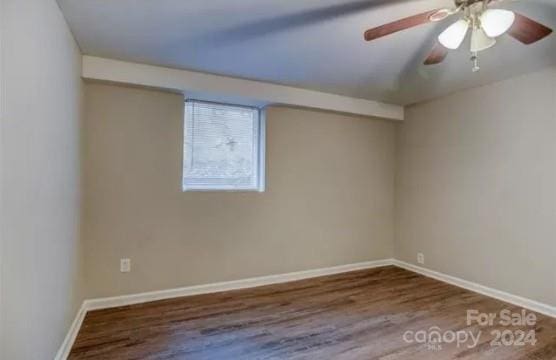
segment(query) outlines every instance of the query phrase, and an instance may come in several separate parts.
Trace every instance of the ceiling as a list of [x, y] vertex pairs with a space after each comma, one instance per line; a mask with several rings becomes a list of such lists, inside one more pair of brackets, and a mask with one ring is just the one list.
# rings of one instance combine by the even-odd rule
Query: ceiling
[[[480, 53], [482, 71], [472, 74], [468, 44], [450, 54], [444, 64], [427, 67], [421, 64], [434, 43], [436, 36], [455, 19], [411, 29], [368, 43], [363, 40], [363, 30], [394, 20], [439, 7], [451, 6], [451, 0], [187, 0], [57, 0], [84, 54], [271, 82], [355, 97], [406, 105], [430, 99], [463, 89], [481, 85], [556, 64], [556, 34], [527, 47], [506, 36], [502, 37], [495, 47]], [[556, 0], [506, 0], [502, 6], [519, 12], [556, 29]]]

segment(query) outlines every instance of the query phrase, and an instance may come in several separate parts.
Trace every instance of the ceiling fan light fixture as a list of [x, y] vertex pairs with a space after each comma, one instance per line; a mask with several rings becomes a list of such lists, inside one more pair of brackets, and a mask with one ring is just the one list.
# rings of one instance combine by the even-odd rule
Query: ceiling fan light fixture
[[450, 26], [439, 35], [438, 39], [441, 44], [446, 48], [454, 50], [460, 47], [467, 33], [469, 26], [468, 20], [461, 19]]
[[515, 20], [515, 14], [511, 11], [500, 9], [488, 9], [482, 14], [480, 18], [482, 27], [487, 35], [492, 38], [497, 37], [503, 34], [509, 30], [513, 24]]
[[488, 49], [496, 44], [496, 40], [488, 36], [482, 28], [475, 28], [472, 33], [471, 42], [471, 47], [470, 51], [473, 53], [482, 51]]

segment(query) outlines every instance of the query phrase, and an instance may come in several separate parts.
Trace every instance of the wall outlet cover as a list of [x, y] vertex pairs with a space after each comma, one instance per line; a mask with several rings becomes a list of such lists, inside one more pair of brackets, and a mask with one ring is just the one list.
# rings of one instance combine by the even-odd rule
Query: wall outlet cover
[[120, 259], [120, 272], [124, 273], [132, 271], [131, 270], [131, 260], [127, 258], [124, 258]]
[[423, 253], [418, 253], [417, 256], [417, 262], [420, 264], [424, 264], [425, 262], [425, 258]]

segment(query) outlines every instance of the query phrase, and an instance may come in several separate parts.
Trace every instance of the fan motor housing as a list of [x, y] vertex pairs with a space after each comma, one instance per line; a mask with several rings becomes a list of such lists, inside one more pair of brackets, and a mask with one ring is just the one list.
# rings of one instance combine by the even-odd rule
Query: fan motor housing
[[462, 6], [467, 7], [472, 5], [476, 3], [481, 3], [485, 1], [481, 0], [455, 0], [455, 4], [457, 7]]

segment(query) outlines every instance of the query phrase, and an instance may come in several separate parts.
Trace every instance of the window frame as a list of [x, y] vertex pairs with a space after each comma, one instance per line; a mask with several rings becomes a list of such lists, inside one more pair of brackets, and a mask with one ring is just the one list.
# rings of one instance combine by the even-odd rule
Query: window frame
[[[266, 125], [266, 113], [265, 108], [258, 107], [239, 104], [211, 101], [194, 99], [195, 98], [186, 98], [184, 102], [184, 112], [182, 124], [183, 125], [182, 138], [182, 192], [264, 192], [266, 187]], [[248, 109], [256, 111], [258, 126], [256, 140], [257, 145], [256, 158], [257, 167], [256, 172], [256, 186], [240, 187], [228, 185], [213, 185], [191, 186], [186, 186], [185, 182], [186, 170], [185, 166], [186, 158], [186, 140], [188, 105], [190, 102], [225, 106]]]

